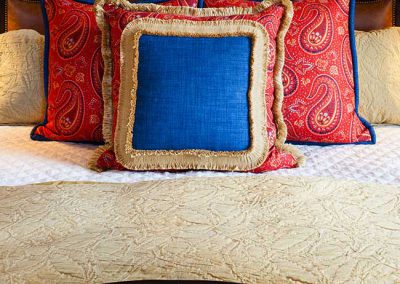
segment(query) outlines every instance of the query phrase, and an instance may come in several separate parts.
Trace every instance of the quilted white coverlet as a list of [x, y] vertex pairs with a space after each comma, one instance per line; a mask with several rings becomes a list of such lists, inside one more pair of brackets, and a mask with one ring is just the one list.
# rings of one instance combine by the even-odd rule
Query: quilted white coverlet
[[[196, 176], [236, 176], [245, 174], [206, 172], [166, 173], [146, 172], [122, 172], [112, 171], [101, 173], [97, 173], [87, 169], [87, 163], [96, 146], [91, 145], [68, 143], [31, 141], [29, 137], [31, 127], [0, 126], [0, 185], [18, 185], [54, 181], [85, 181], [108, 182], [120, 182], [129, 183], [138, 181], [187, 177]], [[355, 180], [385, 184], [400, 184], [400, 126], [377, 126], [376, 129], [378, 141], [377, 145], [355, 145], [320, 147], [316, 146], [297, 146], [306, 155], [306, 165], [301, 168], [274, 172], [269, 174], [277, 175], [334, 177], [340, 179]]]

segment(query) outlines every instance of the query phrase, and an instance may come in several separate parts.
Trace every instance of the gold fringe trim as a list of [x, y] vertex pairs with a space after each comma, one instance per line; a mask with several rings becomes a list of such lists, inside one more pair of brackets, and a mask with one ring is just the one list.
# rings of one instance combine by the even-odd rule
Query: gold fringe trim
[[[104, 69], [102, 85], [103, 110], [103, 118], [102, 127], [103, 137], [106, 144], [112, 145], [113, 112], [112, 97], [112, 57], [110, 45], [110, 27], [106, 22], [104, 16], [105, 13], [103, 9], [102, 5], [95, 5], [94, 8], [97, 23], [102, 34], [102, 44], [101, 48], [104, 65]], [[99, 0], [95, 2], [106, 2], [103, 0]]]
[[294, 146], [290, 144], [283, 144], [279, 149], [284, 152], [287, 153], [291, 154], [296, 160], [296, 167], [301, 167], [305, 165], [306, 161], [305, 156], [301, 153], [299, 149]]
[[277, 127], [277, 135], [275, 144], [277, 148], [283, 151], [285, 147], [283, 147], [285, 143], [287, 135], [287, 127], [284, 121], [282, 110], [283, 98], [284, 98], [283, 91], [282, 73], [285, 61], [285, 44], [284, 40], [287, 32], [291, 23], [293, 15], [293, 7], [290, 1], [282, 0], [282, 4], [286, 7], [286, 12], [284, 15], [282, 22], [278, 31], [277, 39], [276, 54], [276, 60], [274, 70], [274, 91], [275, 91], [273, 107], [273, 114], [275, 119], [275, 123]]
[[294, 11], [291, 1], [286, 0], [282, 0], [282, 4], [287, 9], [283, 17], [279, 30], [278, 29], [276, 52], [276, 61], [274, 69], [274, 91], [275, 91], [273, 107], [273, 113], [277, 130], [277, 135], [275, 145], [281, 151], [291, 154], [296, 158], [297, 162], [296, 166], [301, 168], [305, 163], [305, 156], [301, 153], [299, 149], [292, 145], [286, 144], [285, 143], [287, 136], [287, 127], [283, 117], [282, 108], [284, 96], [283, 89], [282, 74], [285, 61], [285, 37], [292, 21]]
[[[269, 48], [269, 37], [264, 27], [257, 22], [244, 20], [230, 21], [215, 21], [163, 20], [151, 18], [140, 18], [129, 23], [123, 32], [121, 40], [121, 83], [114, 142], [114, 148], [117, 159], [124, 167], [133, 170], [150, 170], [191, 169], [247, 171], [260, 166], [266, 160], [269, 150], [268, 140], [266, 128], [267, 122], [265, 95]], [[138, 52], [139, 40], [143, 34], [171, 36], [210, 37], [244, 36], [250, 37], [252, 41], [250, 84], [248, 96], [251, 145], [248, 149], [241, 151], [212, 151], [192, 149], [188, 150], [138, 150], [132, 149], [132, 131], [134, 124], [136, 104], [137, 75], [139, 56]]]
[[132, 3], [127, 0], [96, 0], [95, 4], [96, 10], [99, 6], [102, 8], [105, 4], [109, 4], [121, 7], [129, 11], [152, 12], [158, 13], [169, 14], [192, 16], [198, 17], [219, 16], [227, 16], [249, 14], [256, 14], [268, 8], [273, 5], [277, 4], [281, 4], [286, 8], [292, 5], [290, 0], [265, 0], [257, 5], [253, 7], [235, 7], [213, 8], [198, 9], [198, 8], [179, 6], [166, 6], [150, 3], [151, 4], [145, 3], [144, 4], [138, 3]]
[[111, 150], [112, 150], [112, 146], [111, 148], [110, 145], [106, 144], [108, 145], [103, 145], [96, 148], [89, 161], [88, 160], [88, 165], [89, 169], [99, 172], [103, 172], [107, 169], [103, 169], [97, 166], [97, 163], [102, 154], [106, 151]]

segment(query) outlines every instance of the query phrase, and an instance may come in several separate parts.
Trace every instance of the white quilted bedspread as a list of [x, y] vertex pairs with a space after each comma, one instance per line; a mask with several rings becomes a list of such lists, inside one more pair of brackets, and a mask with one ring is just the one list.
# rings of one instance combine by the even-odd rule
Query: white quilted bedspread
[[[246, 174], [206, 172], [168, 173], [142, 172], [122, 172], [112, 171], [101, 173], [93, 172], [87, 168], [87, 163], [96, 146], [84, 144], [52, 142], [41, 142], [31, 141], [29, 137], [31, 127], [0, 126], [0, 185], [20, 185], [43, 182], [56, 181], [85, 181], [130, 183], [139, 181], [194, 176], [211, 176], [242, 175]], [[400, 184], [400, 126], [378, 126], [376, 130], [378, 141], [377, 145], [352, 145], [323, 147], [315, 146], [297, 146], [306, 155], [306, 165], [301, 168], [277, 171], [269, 174], [292, 176], [322, 176], [386, 184]]]

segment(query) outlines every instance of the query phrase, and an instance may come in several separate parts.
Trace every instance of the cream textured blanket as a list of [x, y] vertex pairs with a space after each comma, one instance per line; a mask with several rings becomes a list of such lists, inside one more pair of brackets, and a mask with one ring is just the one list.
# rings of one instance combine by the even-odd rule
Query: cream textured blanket
[[92, 283], [144, 279], [197, 279], [220, 280], [250, 283], [395, 283], [400, 281], [400, 186], [378, 186], [320, 178], [295, 178], [260, 175], [252, 177], [216, 178], [198, 178], [144, 182], [131, 184], [59, 183], [0, 188], [0, 283]]

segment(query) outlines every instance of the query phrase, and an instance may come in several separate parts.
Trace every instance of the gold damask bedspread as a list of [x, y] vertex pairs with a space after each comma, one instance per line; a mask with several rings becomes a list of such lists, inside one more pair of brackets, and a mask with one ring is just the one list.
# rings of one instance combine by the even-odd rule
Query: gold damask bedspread
[[322, 178], [296, 178], [259, 175], [250, 177], [196, 178], [143, 182], [132, 184], [73, 183], [64, 182], [0, 188], [0, 283], [92, 283], [145, 279], [166, 279], [219, 280], [250, 283], [396, 283], [400, 282], [400, 186], [384, 186]]

